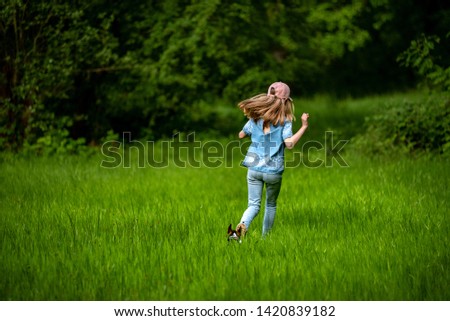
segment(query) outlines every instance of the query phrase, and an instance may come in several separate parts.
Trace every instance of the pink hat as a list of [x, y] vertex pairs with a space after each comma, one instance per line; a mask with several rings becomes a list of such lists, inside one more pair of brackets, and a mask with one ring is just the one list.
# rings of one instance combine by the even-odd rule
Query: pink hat
[[[274, 95], [277, 97], [283, 99], [290, 99], [290, 88], [285, 83], [281, 82], [276, 82], [272, 84], [269, 87], [267, 95]], [[272, 93], [270, 93], [274, 91], [274, 94]]]

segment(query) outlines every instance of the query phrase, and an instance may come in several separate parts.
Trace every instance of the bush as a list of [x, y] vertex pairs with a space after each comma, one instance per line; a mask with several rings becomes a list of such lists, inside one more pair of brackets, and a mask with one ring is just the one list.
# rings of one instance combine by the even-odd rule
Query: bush
[[39, 122], [35, 122], [31, 133], [28, 134], [20, 151], [25, 155], [37, 155], [44, 156], [78, 154], [89, 154], [89, 148], [86, 144], [85, 138], [79, 138], [75, 139], [70, 137], [69, 129], [73, 124], [73, 120], [66, 116], [55, 119], [54, 114], [47, 114], [51, 116], [44, 120]]
[[[436, 49], [446, 50], [439, 37], [434, 35], [430, 36], [425, 36], [423, 33], [418, 39], [411, 41], [411, 45], [408, 49], [398, 56], [397, 61], [404, 66], [413, 68], [418, 74], [424, 78], [428, 87], [434, 89], [443, 91], [450, 90], [450, 68], [448, 59], [444, 59], [435, 53]], [[447, 40], [450, 36], [450, 31], [446, 36]]]
[[393, 155], [393, 153], [404, 153], [418, 155], [427, 152], [450, 155], [450, 101], [449, 97], [443, 96], [435, 96], [420, 102], [405, 102], [398, 104], [388, 105], [386, 109], [371, 117], [366, 118], [365, 123], [366, 129], [365, 133], [356, 137], [353, 141], [355, 147], [370, 155]]

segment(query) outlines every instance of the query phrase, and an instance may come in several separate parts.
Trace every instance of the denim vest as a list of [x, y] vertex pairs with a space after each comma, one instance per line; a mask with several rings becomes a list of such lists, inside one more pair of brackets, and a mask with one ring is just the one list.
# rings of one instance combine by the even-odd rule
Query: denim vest
[[251, 119], [244, 126], [243, 131], [250, 137], [252, 142], [248, 150], [242, 165], [256, 171], [267, 173], [281, 174], [284, 170], [284, 148], [285, 150], [284, 140], [292, 136], [292, 122], [285, 120], [284, 125], [276, 125], [270, 124], [270, 132], [264, 134], [262, 118], [256, 121]]

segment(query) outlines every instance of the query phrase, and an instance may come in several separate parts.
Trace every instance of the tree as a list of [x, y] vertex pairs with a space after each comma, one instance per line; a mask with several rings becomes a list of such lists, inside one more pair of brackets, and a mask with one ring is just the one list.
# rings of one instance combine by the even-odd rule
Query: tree
[[354, 50], [364, 45], [367, 38], [367, 32], [353, 24], [363, 8], [362, 1], [343, 5], [339, 3], [311, 5], [301, 1], [251, 1], [247, 0], [233, 1], [187, 1], [173, 0], [150, 6], [152, 10], [141, 8], [147, 13], [138, 23], [137, 34], [148, 34], [141, 45], [132, 49], [136, 62], [140, 67], [123, 75], [106, 96], [110, 109], [119, 113], [113, 117], [123, 117], [123, 109], [148, 120], [146, 133], [153, 138], [172, 134], [178, 131], [196, 130], [206, 126], [213, 126], [218, 116], [213, 109], [200, 108], [202, 101], [215, 102], [219, 99], [234, 103], [250, 95], [264, 91], [267, 85], [276, 80], [281, 80], [290, 84], [295, 94], [311, 91], [329, 63], [340, 58], [349, 50]]
[[64, 1], [45, 2], [41, 1], [1, 0], [0, 11], [1, 58], [0, 101], [2, 107], [0, 115], [0, 146], [4, 148], [17, 149], [24, 144], [35, 144], [39, 139], [46, 144], [58, 143], [51, 140], [60, 140], [68, 136], [67, 128], [72, 124], [75, 117], [83, 117], [83, 115], [71, 115], [70, 112], [58, 117], [58, 109], [68, 109], [64, 104], [75, 89], [73, 80], [91, 66], [111, 65], [117, 58], [112, 51], [117, 44], [107, 31], [111, 18], [99, 14], [99, 27], [93, 27], [84, 18], [85, 5], [80, 2], [77, 6], [71, 5]]
[[[445, 45], [441, 44], [441, 40], [437, 35], [429, 36], [425, 36], [423, 33], [419, 38], [412, 41], [409, 48], [398, 56], [397, 61], [399, 61], [402, 66], [411, 67], [422, 77], [426, 80], [428, 87], [444, 91], [450, 91], [450, 62], [448, 57], [436, 56], [436, 47], [445, 47]], [[446, 37], [446, 38], [450, 38], [450, 31]], [[450, 47], [448, 43], [446, 47]]]
[[[0, 0], [0, 105], [0, 148], [19, 149], [23, 146], [47, 145], [53, 148], [69, 143], [70, 138], [96, 143], [112, 128], [115, 132], [131, 131], [134, 137], [156, 139], [182, 131], [201, 131], [207, 128], [223, 135], [236, 128], [226, 119], [238, 101], [264, 91], [269, 83], [280, 80], [290, 84], [294, 97], [323, 92], [347, 95], [380, 92], [415, 85], [413, 73], [400, 68], [396, 59], [421, 33], [437, 35], [443, 45], [449, 24], [449, 3], [438, 0], [427, 2], [409, 0], [344, 0], [322, 1], [283, 0], [275, 1], [240, 0], [234, 1], [210, 0], [121, 1], [113, 5], [105, 0], [52, 1]], [[448, 44], [433, 52], [434, 66], [448, 66]], [[213, 106], [219, 102], [230, 107], [224, 113]], [[436, 81], [447, 72], [445, 67], [441, 73], [431, 73]]]

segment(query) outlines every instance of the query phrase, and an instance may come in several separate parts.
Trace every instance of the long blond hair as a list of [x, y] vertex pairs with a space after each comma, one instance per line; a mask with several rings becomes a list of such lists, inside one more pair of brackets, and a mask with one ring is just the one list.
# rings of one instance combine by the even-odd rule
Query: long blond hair
[[283, 99], [276, 96], [271, 91], [271, 94], [260, 94], [242, 101], [238, 105], [239, 107], [247, 117], [256, 120], [263, 119], [265, 125], [269, 123], [276, 125], [284, 125], [285, 120], [291, 121], [295, 120], [294, 111], [294, 105], [291, 98]]

